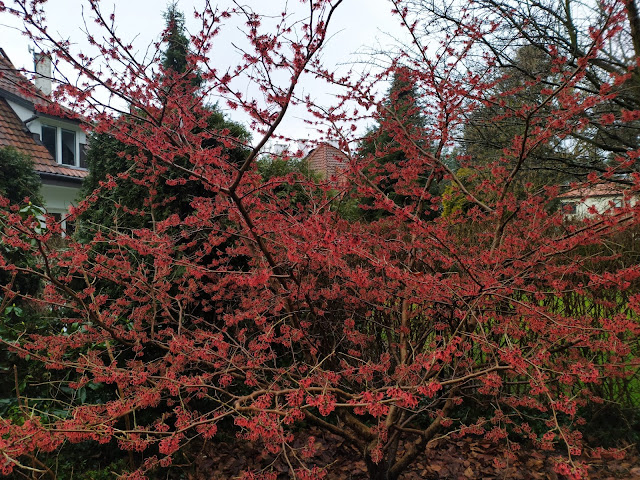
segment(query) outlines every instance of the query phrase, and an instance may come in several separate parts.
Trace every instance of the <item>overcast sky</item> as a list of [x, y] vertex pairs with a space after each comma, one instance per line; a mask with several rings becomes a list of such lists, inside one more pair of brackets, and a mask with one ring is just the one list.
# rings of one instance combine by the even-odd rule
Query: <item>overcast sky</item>
[[[392, 42], [392, 37], [401, 38], [405, 35], [396, 18], [391, 15], [392, 4], [387, 0], [344, 0], [330, 28], [331, 37], [322, 55], [326, 65], [350, 65], [364, 58], [363, 53], [375, 49], [386, 49]], [[132, 40], [138, 55], [143, 55], [148, 45], [158, 38], [164, 26], [162, 11], [166, 9], [167, 2], [160, 0], [103, 0], [100, 4], [103, 12], [115, 11], [119, 34], [126, 40]], [[79, 0], [49, 0], [46, 7], [50, 30], [83, 47], [83, 2]], [[31, 70], [33, 66], [28, 39], [20, 33], [20, 23], [14, 18], [6, 14], [0, 14], [0, 45], [17, 67]], [[212, 52], [213, 62], [216, 66], [234, 64], [235, 53], [229, 43], [242, 35], [238, 28], [231, 26], [220, 40], [228, 48], [214, 48]], [[282, 126], [281, 133], [297, 138], [317, 138], [316, 134], [299, 120], [305, 113], [299, 110], [293, 112]], [[249, 4], [256, 12], [274, 14], [281, 12], [285, 2], [278, 0], [247, 0], [242, 4]], [[187, 29], [194, 31], [198, 28], [192, 12], [204, 3], [196, 0], [180, 0], [177, 7], [185, 13]], [[323, 86], [308, 83], [300, 85], [303, 89], [329, 101], [332, 92]], [[289, 1], [290, 6], [299, 7], [300, 3], [296, 1]], [[223, 7], [231, 3], [223, 0], [217, 3]], [[234, 114], [234, 119], [242, 121], [238, 114]], [[7, 5], [11, 6], [11, 0], [4, 0]], [[366, 68], [358, 63], [359, 68]]]

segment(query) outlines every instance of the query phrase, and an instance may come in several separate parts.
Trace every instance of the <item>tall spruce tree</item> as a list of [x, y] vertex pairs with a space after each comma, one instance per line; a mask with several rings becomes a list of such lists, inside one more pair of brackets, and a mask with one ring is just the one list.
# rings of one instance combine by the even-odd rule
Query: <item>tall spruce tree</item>
[[417, 133], [424, 129], [426, 121], [418, 104], [418, 92], [410, 77], [410, 72], [406, 69], [401, 69], [394, 73], [391, 85], [387, 93], [387, 99], [383, 104], [378, 118], [377, 125], [371, 129], [362, 141], [359, 152], [361, 156], [376, 155], [379, 164], [400, 162], [406, 159], [406, 147], [401, 140], [412, 134]]
[[[89, 198], [96, 189], [100, 189], [100, 199], [81, 216], [80, 238], [89, 238], [102, 228], [134, 229], [149, 226], [150, 222], [164, 219], [173, 214], [178, 214], [182, 219], [192, 211], [190, 204], [195, 197], [211, 195], [200, 185], [196, 188], [184, 179], [184, 169], [191, 169], [190, 158], [175, 158], [174, 163], [158, 176], [156, 188], [151, 199], [149, 190], [140, 186], [139, 176], [148, 174], [145, 157], [150, 157], [150, 153], [146, 152], [143, 145], [137, 148], [127, 147], [110, 132], [91, 135], [87, 159], [90, 174], [83, 183], [80, 198]], [[161, 55], [162, 74], [159, 79], [159, 100], [164, 101], [165, 96], [161, 91], [180, 90], [186, 97], [184, 102], [201, 102], [199, 89], [202, 80], [196, 69], [189, 65], [189, 40], [186, 33], [183, 13], [177, 9], [176, 3], [171, 3], [163, 14], [166, 24], [163, 34], [164, 49]], [[234, 146], [223, 148], [222, 154], [229, 156], [234, 163], [242, 163], [248, 151], [242, 145], [249, 141], [250, 135], [242, 125], [226, 118], [216, 105], [205, 107], [208, 112], [205, 129], [213, 134], [208, 136], [200, 135], [200, 149], [213, 149], [223, 145], [216, 132], [224, 131], [226, 139], [234, 139]], [[117, 179], [114, 187], [104, 188], [109, 178]], [[194, 133], [202, 133], [203, 127], [194, 127]], [[134, 120], [122, 118], [124, 124]]]
[[[358, 153], [365, 162], [372, 159], [365, 171], [375, 185], [400, 206], [408, 199], [397, 191], [396, 184], [404, 176], [403, 167], [410, 156], [421, 155], [430, 148], [426, 140], [422, 142], [414, 140], [422, 137], [427, 123], [418, 101], [419, 93], [411, 78], [411, 71], [407, 68], [400, 68], [394, 73], [391, 85], [387, 93], [387, 98], [383, 103], [375, 126], [368, 132], [362, 141]], [[373, 208], [373, 199], [369, 198], [362, 201], [363, 217], [368, 220], [374, 220], [384, 216], [383, 210]], [[416, 182], [424, 184], [428, 172], [419, 172]]]
[[185, 33], [185, 22], [184, 15], [177, 7], [175, 2], [168, 5], [167, 9], [163, 14], [165, 21], [166, 27], [164, 39], [166, 46], [162, 56], [162, 64], [165, 70], [170, 70], [180, 73], [184, 72], [187, 68], [187, 55], [189, 48], [189, 41]]
[[[195, 204], [216, 203], [215, 193], [186, 172], [196, 170], [203, 157], [225, 156], [236, 164], [246, 159], [247, 149], [242, 146], [250, 140], [250, 135], [241, 124], [231, 121], [215, 106], [202, 106], [204, 94], [200, 90], [201, 80], [189, 57], [189, 42], [185, 34], [184, 17], [172, 3], [165, 14], [166, 28], [163, 34], [164, 49], [159, 59], [161, 66], [154, 102], [160, 103], [167, 115], [180, 115], [182, 108], [189, 112], [189, 105], [204, 113], [203, 122], [195, 123], [191, 132], [184, 135], [185, 147], [183, 156], [177, 156], [169, 163], [154, 157], [153, 148], [141, 139], [136, 142], [121, 141], [119, 137], [132, 126], [139, 127], [145, 120], [145, 112], [132, 108], [133, 115], [119, 118], [118, 131], [91, 134], [87, 156], [89, 175], [85, 180], [80, 196], [91, 200], [91, 206], [81, 215], [77, 234], [80, 241], [95, 238], [100, 232], [117, 230], [133, 237], [155, 233], [168, 236], [179, 235], [179, 229], [170, 227], [157, 227], [165, 221], [177, 216], [182, 223], [196, 212]], [[198, 247], [211, 232], [195, 228], [182, 235], [171, 252], [172, 268], [162, 275], [173, 277], [185, 276], [184, 269], [179, 266], [181, 261], [197, 261], [206, 268], [228, 244], [219, 245], [204, 254]], [[157, 265], [148, 257], [135, 255], [125, 246], [106, 242], [94, 252], [107, 254], [114, 249], [120, 249], [122, 256], [149, 275], [149, 283], [153, 282]], [[98, 279], [93, 286], [102, 295], [112, 297], [122, 295], [126, 287]], [[183, 324], [186, 328], [195, 318], [210, 322], [215, 321], [215, 313], [195, 307], [185, 313]], [[163, 313], [150, 311], [147, 320], [151, 325], [150, 334], [152, 338], [162, 329]], [[133, 358], [132, 353], [127, 347], [116, 354], [120, 361], [127, 362]], [[147, 358], [162, 358], [163, 352], [152, 350], [146, 353]], [[202, 281], [203, 291], [194, 295], [206, 295], [206, 288]], [[132, 312], [123, 310], [123, 319]], [[187, 152], [191, 152], [200, 158], [191, 158]], [[146, 138], [151, 144], [155, 138], [150, 136]], [[175, 296], [175, 291], [162, 293]], [[150, 301], [151, 308], [155, 308], [155, 301]], [[126, 416], [124, 422], [132, 421]]]

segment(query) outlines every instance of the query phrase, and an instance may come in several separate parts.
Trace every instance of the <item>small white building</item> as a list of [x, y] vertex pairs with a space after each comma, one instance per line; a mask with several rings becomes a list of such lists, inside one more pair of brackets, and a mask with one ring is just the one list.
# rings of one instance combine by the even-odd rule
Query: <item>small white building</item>
[[573, 189], [559, 196], [562, 208], [567, 219], [574, 220], [578, 220], [601, 214], [614, 213], [616, 209], [635, 204], [636, 199], [627, 195], [624, 187], [620, 184], [608, 183], [600, 183], [594, 185], [583, 187]]
[[51, 83], [52, 79], [51, 60], [45, 56], [36, 56], [35, 69], [38, 75], [35, 84], [30, 82], [21, 72], [16, 69], [3, 50], [0, 47], [0, 147], [11, 146], [30, 157], [42, 181], [42, 194], [47, 212], [59, 218], [66, 229], [65, 218], [70, 206], [76, 202], [82, 181], [88, 174], [85, 155], [86, 134], [80, 127], [80, 122], [72, 118], [71, 112], [63, 108], [57, 109], [59, 114], [54, 115], [42, 112], [39, 108], [51, 105]]

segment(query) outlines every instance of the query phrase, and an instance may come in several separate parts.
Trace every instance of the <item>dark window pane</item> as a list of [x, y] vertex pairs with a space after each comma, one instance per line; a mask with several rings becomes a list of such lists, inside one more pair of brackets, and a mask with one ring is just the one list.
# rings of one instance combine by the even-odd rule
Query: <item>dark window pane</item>
[[75, 221], [70, 220], [66, 220], [65, 222], [66, 226], [65, 228], [65, 232], [67, 236], [72, 236], [75, 231]]
[[62, 138], [62, 163], [66, 165], [75, 165], [75, 133], [70, 131], [62, 130], [61, 134]]
[[57, 160], [56, 153], [56, 128], [42, 125], [42, 142], [43, 144], [51, 154], [54, 160]]
[[564, 205], [564, 212], [567, 214], [576, 214], [577, 210], [577, 202], [566, 202]]
[[86, 157], [87, 144], [79, 144], [80, 149], [79, 152], [79, 166], [82, 168], [88, 168]]

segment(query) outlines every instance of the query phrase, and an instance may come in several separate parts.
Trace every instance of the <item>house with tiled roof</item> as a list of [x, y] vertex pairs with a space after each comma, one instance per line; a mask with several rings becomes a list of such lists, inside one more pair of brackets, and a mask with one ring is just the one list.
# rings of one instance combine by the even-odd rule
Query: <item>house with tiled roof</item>
[[348, 158], [341, 150], [328, 143], [322, 142], [313, 150], [309, 154], [306, 158], [306, 160], [310, 169], [320, 174], [324, 179], [333, 181], [337, 185], [344, 185], [346, 182], [343, 172], [346, 168], [348, 164]]
[[80, 127], [80, 122], [71, 117], [64, 108], [56, 109], [59, 114], [43, 113], [42, 108], [51, 105], [50, 99], [52, 75], [50, 58], [43, 56], [36, 57], [35, 68], [37, 75], [35, 83], [30, 82], [12, 63], [0, 47], [0, 147], [11, 146], [30, 157], [42, 181], [42, 193], [48, 213], [58, 216], [63, 222], [70, 205], [75, 204], [82, 181], [88, 174], [85, 157], [86, 136]]
[[634, 195], [628, 195], [626, 190], [621, 184], [611, 183], [598, 183], [598, 184], [574, 188], [560, 195], [559, 198], [564, 213], [567, 218], [571, 220], [580, 220], [600, 214], [615, 213], [616, 209], [628, 206], [632, 206], [636, 204], [638, 198]]

